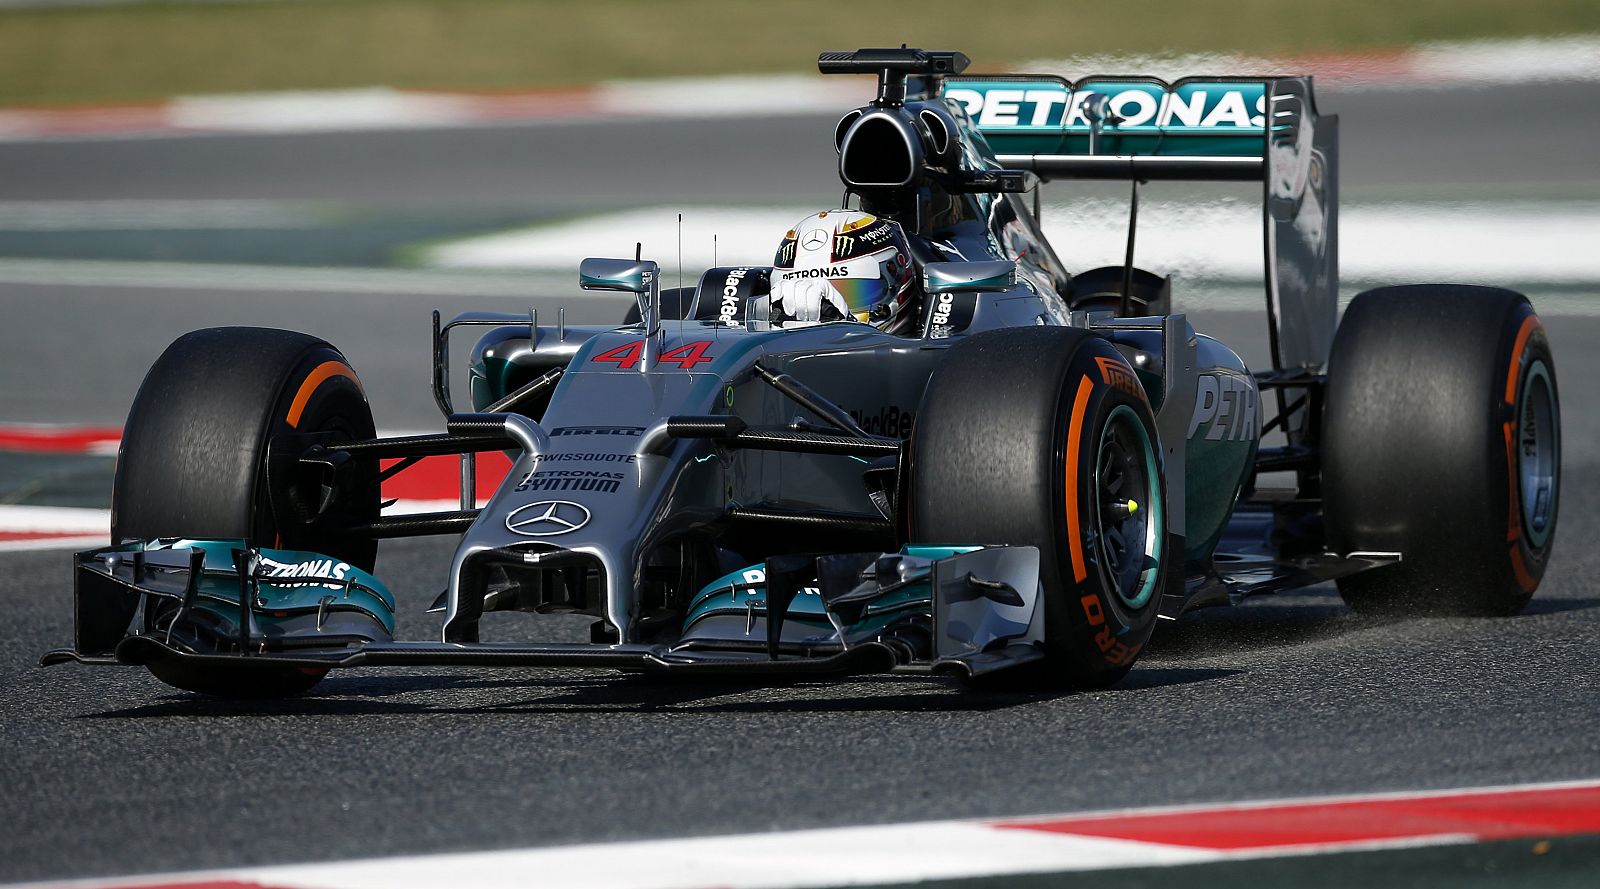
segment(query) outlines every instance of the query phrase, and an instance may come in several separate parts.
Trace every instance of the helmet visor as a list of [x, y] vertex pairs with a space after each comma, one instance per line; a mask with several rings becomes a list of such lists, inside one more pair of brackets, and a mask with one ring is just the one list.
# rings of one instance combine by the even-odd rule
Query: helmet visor
[[828, 283], [840, 294], [852, 315], [862, 315], [868, 313], [887, 298], [887, 285], [881, 276], [872, 278], [846, 278], [830, 280]]

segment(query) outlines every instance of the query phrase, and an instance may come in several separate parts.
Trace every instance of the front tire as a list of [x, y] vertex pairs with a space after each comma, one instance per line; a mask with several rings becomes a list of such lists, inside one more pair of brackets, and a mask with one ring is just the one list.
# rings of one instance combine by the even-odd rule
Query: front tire
[[1072, 687], [1104, 687], [1121, 679], [1130, 669], [1153, 630], [1170, 559], [1166, 551], [1163, 477], [1153, 413], [1131, 368], [1109, 342], [1085, 330], [1039, 326], [977, 334], [956, 345], [929, 380], [910, 441], [908, 538], [916, 543], [1022, 545], [1039, 548], [1045, 612], [1045, 662], [1030, 678]]
[[[372, 571], [376, 556], [376, 540], [319, 535], [312, 525], [277, 515], [269, 488], [268, 447], [275, 437], [296, 434], [314, 435], [335, 443], [374, 438], [374, 422], [359, 380], [341, 353], [323, 340], [291, 331], [240, 327], [204, 329], [184, 335], [169, 346], [148, 372], [131, 407], [118, 455], [112, 499], [112, 540], [164, 538], [240, 538], [255, 546], [311, 551]], [[206, 694], [255, 697], [299, 693], [315, 685], [326, 671], [197, 670], [180, 661], [150, 665], [151, 672], [169, 685]], [[380, 514], [375, 460], [344, 468], [334, 507], [343, 521], [370, 521]]]
[[1376, 289], [1357, 296], [1347, 309], [1332, 346], [1325, 417], [1323, 484], [1328, 543], [1338, 552], [1389, 551], [1402, 553], [1401, 563], [1338, 581], [1339, 590], [1351, 607], [1367, 612], [1496, 615], [1515, 614], [1526, 605], [1544, 574], [1554, 540], [1559, 491], [1560, 425], [1555, 369], [1547, 337], [1526, 297], [1505, 289], [1459, 285], [1412, 285]]

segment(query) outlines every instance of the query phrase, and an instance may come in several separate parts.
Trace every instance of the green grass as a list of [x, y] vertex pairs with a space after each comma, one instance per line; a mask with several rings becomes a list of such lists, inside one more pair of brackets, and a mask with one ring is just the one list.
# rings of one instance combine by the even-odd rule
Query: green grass
[[1593, 0], [1195, 0], [1089, 3], [1060, 0], [916, 0], [299, 0], [214, 4], [150, 4], [0, 11], [0, 104], [57, 104], [151, 100], [176, 94], [388, 85], [413, 88], [507, 90], [552, 87], [605, 79], [747, 72], [812, 71], [818, 50], [901, 44], [965, 50], [980, 69], [995, 70], [1022, 60], [1089, 53], [1228, 50], [1268, 53], [1379, 49], [1422, 41], [1600, 32], [1600, 2]]

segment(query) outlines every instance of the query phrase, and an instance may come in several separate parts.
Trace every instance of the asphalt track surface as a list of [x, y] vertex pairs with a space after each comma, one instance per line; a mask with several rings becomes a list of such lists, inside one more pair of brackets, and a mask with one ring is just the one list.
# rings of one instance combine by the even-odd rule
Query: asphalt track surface
[[[1564, 394], [1564, 488], [1557, 554], [1534, 603], [1518, 618], [1378, 620], [1353, 615], [1329, 587], [1191, 615], [1163, 628], [1133, 674], [1115, 690], [1081, 694], [977, 693], [919, 674], [779, 686], [670, 682], [566, 671], [355, 670], [333, 676], [308, 697], [278, 702], [218, 702], [174, 692], [136, 669], [34, 668], [39, 653], [71, 639], [67, 557], [60, 552], [0, 555], [0, 825], [0, 880], [40, 879], [424, 852], [1272, 797], [1594, 778], [1600, 769], [1600, 594], [1593, 582], [1600, 556], [1588, 543], [1600, 529], [1600, 395], [1587, 383], [1600, 375], [1600, 319], [1546, 315]], [[443, 132], [0, 145], [0, 200], [303, 197], [416, 206], [515, 205], [536, 214], [674, 200], [829, 200], [835, 195], [824, 120], [780, 120], [505, 127]], [[336, 294], [0, 285], [8, 321], [0, 333], [0, 419], [119, 424], [142, 370], [179, 330], [221, 323], [275, 323], [319, 332], [344, 347], [373, 390], [381, 425], [437, 423], [426, 394], [426, 308], [505, 308], [504, 302]], [[1345, 129], [1347, 186], [1433, 189], [1591, 187], [1599, 176], [1588, 156], [1600, 123], [1574, 109], [1594, 106], [1594, 86], [1430, 93], [1438, 118], [1397, 135], [1398, 122], [1428, 106], [1414, 94], [1340, 96]], [[421, 612], [442, 585], [451, 540], [385, 543], [379, 569], [400, 595], [402, 637], [433, 638], [437, 621]], [[1195, 322], [1259, 362], [1258, 317], [1198, 311]], [[584, 621], [499, 615], [491, 634], [577, 638]], [[774, 154], [714, 168], [707, 160], [721, 143]], [[1475, 166], [1493, 160], [1493, 183], [1473, 179]], [[589, 304], [599, 321], [615, 304]], [[1506, 155], [1537, 150], [1537, 163]]]

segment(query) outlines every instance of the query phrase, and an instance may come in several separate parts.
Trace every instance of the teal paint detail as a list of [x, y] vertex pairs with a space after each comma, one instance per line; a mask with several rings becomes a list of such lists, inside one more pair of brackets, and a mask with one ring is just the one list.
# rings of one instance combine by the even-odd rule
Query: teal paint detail
[[1265, 126], [1266, 81], [1181, 81], [1175, 85], [1139, 80], [1088, 80], [1073, 84], [1061, 78], [1042, 76], [1001, 79], [947, 79], [941, 95], [964, 108], [995, 153], [1088, 154], [1090, 123], [1082, 108], [1088, 93], [1107, 96], [1110, 112], [1123, 120], [1103, 125], [1099, 153], [1168, 156], [1262, 156]]
[[509, 392], [508, 377], [514, 366], [509, 362], [500, 358], [487, 358], [482, 362], [469, 365], [469, 388], [472, 402], [476, 410], [481, 410], [503, 397]]
[[982, 546], [942, 546], [920, 545], [907, 545], [902, 551], [907, 555], [916, 557], [936, 560], [977, 551], [983, 548]]
[[[744, 613], [754, 604], [764, 619], [766, 602], [765, 573], [761, 563], [726, 574], [702, 588], [692, 601], [684, 622], [685, 632], [698, 621], [713, 614], [733, 612]], [[831, 633], [833, 629], [821, 600], [820, 591], [814, 588], [804, 588], [795, 598], [788, 609], [786, 620], [814, 624], [819, 632]]]
[[1197, 336], [1197, 366], [1209, 369], [1197, 376], [1196, 394], [1186, 446], [1186, 561], [1208, 564], [1234, 510], [1240, 492], [1253, 469], [1260, 436], [1260, 394], [1245, 364], [1229, 349], [1207, 336]]
[[1218, 442], [1190, 437], [1186, 456], [1187, 478], [1186, 524], [1187, 531], [1185, 557], [1188, 562], [1204, 564], [1210, 561], [1231, 517], [1245, 475], [1253, 463], [1256, 449], [1254, 441], [1246, 447], [1237, 442]]
[[[266, 629], [281, 619], [319, 610], [324, 596], [334, 596], [340, 606], [355, 606], [378, 620], [392, 636], [395, 626], [395, 598], [386, 586], [373, 575], [337, 559], [313, 552], [262, 548], [257, 551], [261, 558], [261, 570], [270, 575], [285, 578], [309, 575], [334, 578], [333, 582], [322, 584], [293, 584], [275, 583], [268, 577], [259, 582], [258, 605], [252, 609], [257, 623]], [[206, 571], [227, 572], [227, 576], [202, 576], [196, 598], [207, 608], [234, 621], [238, 620], [239, 586], [232, 553], [247, 546], [243, 540], [210, 540], [164, 539], [146, 545], [145, 551], [202, 549]]]
[[1158, 585], [1165, 546], [1165, 499], [1159, 483], [1160, 475], [1156, 455], [1151, 441], [1136, 413], [1126, 405], [1118, 405], [1109, 416], [1103, 429], [1099, 447], [1103, 449], [1114, 424], [1121, 422], [1136, 433], [1143, 453], [1146, 477], [1150, 480], [1148, 498], [1150, 502], [1145, 506], [1151, 511], [1144, 527], [1153, 530], [1147, 542], [1147, 565], [1141, 573], [1139, 589], [1131, 597], [1118, 588], [1117, 594], [1128, 607], [1135, 609], [1142, 607], [1153, 595]]
[[[970, 273], [976, 263], [930, 263], [924, 270], [924, 287], [930, 294], [993, 291], [1004, 290], [1016, 284], [1016, 271], [1014, 263], [994, 263], [1011, 266], [1006, 270], [986, 277], [974, 278]], [[954, 269], [941, 268], [947, 265], [955, 265]]]
[[630, 292], [639, 292], [646, 288], [639, 275], [616, 277], [589, 275], [580, 275], [580, 285], [581, 289], [616, 290]]
[[1165, 396], [1164, 379], [1160, 373], [1140, 368], [1136, 366], [1133, 369], [1136, 377], [1144, 390], [1153, 412], [1159, 412]]
[[[758, 620], [764, 621], [766, 613], [766, 590], [763, 564], [755, 564], [723, 576], [702, 588], [692, 601], [684, 623], [686, 635], [703, 618], [721, 614], [746, 615], [753, 609]], [[861, 621], [847, 628], [853, 635], [869, 629], [883, 627], [909, 612], [928, 611], [932, 604], [931, 588], [927, 582], [919, 582], [892, 591], [870, 603]], [[823, 638], [836, 638], [836, 632], [829, 618], [818, 588], [810, 587], [801, 590], [789, 607], [785, 620], [812, 625]], [[908, 546], [901, 551], [908, 556], [930, 559], [940, 559], [981, 549], [977, 546]]]
[[529, 331], [526, 325], [509, 325], [492, 329], [481, 337], [472, 350], [473, 357], [468, 366], [470, 396], [475, 409], [481, 410], [501, 398], [513, 389], [512, 376], [522, 369], [498, 353], [498, 346], [512, 340], [527, 340]]
[[619, 291], [641, 293], [648, 291], [659, 270], [653, 261], [601, 258], [586, 258], [580, 264], [580, 286], [586, 290]]

